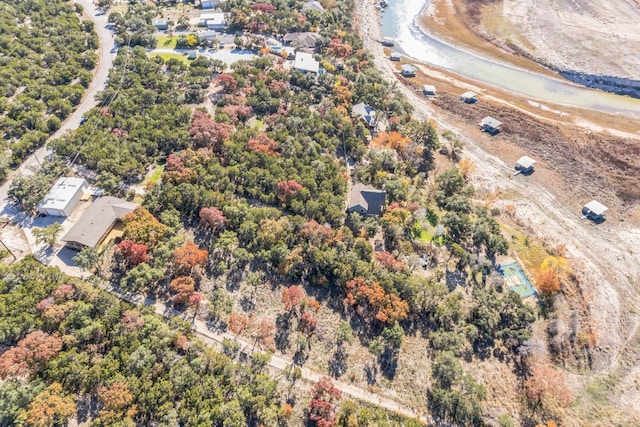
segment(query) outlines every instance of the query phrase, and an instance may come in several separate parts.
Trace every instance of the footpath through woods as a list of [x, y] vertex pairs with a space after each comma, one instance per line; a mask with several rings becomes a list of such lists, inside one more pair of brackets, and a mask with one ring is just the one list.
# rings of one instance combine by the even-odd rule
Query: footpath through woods
[[[240, 346], [240, 351], [248, 356], [256, 352], [262, 352], [259, 348], [240, 338], [225, 332], [218, 332], [210, 329], [204, 321], [198, 318], [194, 318], [193, 314], [185, 311], [179, 311], [166, 306], [162, 301], [148, 298], [138, 294], [127, 293], [107, 283], [102, 282], [101, 289], [109, 292], [122, 300], [135, 305], [141, 305], [153, 307], [156, 314], [168, 319], [173, 318], [180, 318], [190, 322], [194, 333], [198, 336], [208, 345], [214, 345], [221, 350], [223, 341], [227, 340], [237, 342]], [[373, 404], [406, 417], [419, 419], [423, 423], [427, 424], [432, 422], [431, 418], [424, 412], [415, 410], [396, 401], [365, 389], [342, 381], [333, 379], [334, 384], [343, 394], [362, 401]], [[281, 355], [273, 354], [268, 363], [269, 368], [279, 371], [283, 371], [293, 366], [300, 366], [302, 379], [316, 384], [325, 374], [295, 364], [292, 360]]]

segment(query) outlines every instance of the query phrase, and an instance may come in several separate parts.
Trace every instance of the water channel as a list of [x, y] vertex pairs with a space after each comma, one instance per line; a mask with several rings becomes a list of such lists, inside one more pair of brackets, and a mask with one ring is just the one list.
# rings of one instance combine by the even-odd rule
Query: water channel
[[625, 113], [640, 116], [640, 99], [610, 93], [577, 85], [564, 80], [560, 76], [556, 79], [480, 57], [474, 54], [457, 48], [433, 38], [418, 25], [417, 18], [425, 6], [425, 0], [390, 0], [387, 8], [382, 13], [382, 31], [384, 36], [395, 40], [395, 50], [417, 60], [452, 71], [463, 76], [513, 92], [519, 93], [542, 101], [587, 108], [606, 112]]

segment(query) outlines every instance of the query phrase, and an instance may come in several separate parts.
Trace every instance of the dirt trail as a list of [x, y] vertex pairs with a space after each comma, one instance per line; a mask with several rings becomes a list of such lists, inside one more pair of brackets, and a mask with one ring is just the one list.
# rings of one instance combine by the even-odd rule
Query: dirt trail
[[[640, 315], [639, 289], [640, 265], [637, 260], [640, 255], [640, 230], [621, 222], [617, 224], [612, 221], [596, 226], [580, 217], [581, 200], [560, 201], [543, 183], [536, 183], [534, 177], [513, 176], [513, 168], [495, 155], [484, 150], [473, 140], [469, 131], [456, 124], [434, 115], [434, 111], [424, 98], [402, 83], [399, 88], [414, 107], [416, 119], [429, 118], [436, 120], [440, 128], [449, 129], [459, 134], [466, 144], [464, 153], [476, 164], [475, 185], [480, 188], [502, 194], [502, 204], [512, 204], [516, 209], [516, 216], [535, 231], [540, 237], [547, 238], [566, 245], [572, 258], [581, 264], [586, 277], [583, 284], [587, 289], [598, 335], [597, 357], [594, 364], [594, 371], [604, 373], [614, 370], [626, 345], [637, 331]], [[391, 84], [398, 81], [394, 66], [387, 58], [380, 43], [381, 35], [374, 3], [370, 0], [358, 3], [357, 10], [359, 29], [366, 48], [372, 52], [379, 69]], [[574, 381], [583, 384], [587, 378], [576, 374]]]
[[[220, 349], [224, 340], [237, 341], [240, 345], [240, 351], [248, 356], [260, 350], [246, 341], [228, 333], [222, 333], [211, 330], [202, 319], [193, 319], [193, 315], [186, 312], [181, 312], [170, 308], [160, 301], [145, 298], [141, 295], [125, 293], [107, 283], [102, 283], [102, 289], [129, 303], [136, 305], [143, 304], [147, 306], [152, 306], [157, 314], [166, 318], [178, 317], [190, 321], [194, 332], [209, 345], [213, 344]], [[417, 419], [426, 424], [432, 421], [426, 414], [415, 410], [392, 399], [385, 397], [378, 393], [372, 393], [360, 387], [338, 380], [333, 379], [333, 383], [343, 394], [378, 406], [404, 416]], [[292, 360], [282, 355], [273, 354], [267, 365], [277, 371], [282, 371], [295, 364]], [[310, 369], [306, 367], [301, 367], [302, 378], [308, 382], [317, 383], [325, 374]]]

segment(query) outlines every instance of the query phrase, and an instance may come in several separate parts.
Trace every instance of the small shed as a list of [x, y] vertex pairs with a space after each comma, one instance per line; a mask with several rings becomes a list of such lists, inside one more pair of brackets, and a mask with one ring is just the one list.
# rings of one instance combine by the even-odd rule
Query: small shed
[[318, 12], [323, 13], [325, 10], [321, 3], [319, 1], [313, 0], [312, 1], [308, 1], [304, 3], [301, 10], [304, 12], [308, 10], [313, 10]]
[[527, 174], [533, 172], [534, 166], [536, 162], [535, 160], [527, 156], [523, 156], [516, 162], [515, 167], [515, 169], [519, 172], [525, 174]]
[[502, 123], [493, 117], [488, 116], [483, 118], [479, 125], [482, 131], [484, 131], [492, 135], [494, 135], [500, 132], [500, 128]]
[[54, 185], [45, 196], [41, 202], [37, 207], [38, 212], [43, 215], [66, 217], [70, 215], [80, 200], [85, 191], [89, 188], [86, 180], [82, 178], [66, 177], [61, 177]]
[[400, 61], [401, 59], [401, 54], [397, 52], [392, 52], [390, 56], [390, 60], [393, 61]]
[[475, 92], [471, 91], [467, 91], [461, 95], [461, 101], [466, 102], [464, 103], [472, 104], [477, 102], [477, 95]]
[[427, 96], [435, 96], [436, 94], [436, 87], [433, 85], [423, 85], [423, 94]]
[[394, 47], [395, 45], [395, 43], [393, 39], [388, 37], [384, 37], [381, 43], [383, 46], [390, 47]]
[[593, 200], [583, 206], [582, 212], [585, 218], [590, 219], [594, 221], [600, 221], [604, 220], [603, 214], [609, 209], [606, 206], [595, 200]]
[[156, 19], [152, 21], [152, 25], [156, 27], [157, 30], [167, 30], [168, 28], [168, 21], [165, 19]]
[[405, 77], [415, 77], [416, 75], [416, 69], [413, 65], [409, 64], [403, 64], [402, 67], [401, 75]]

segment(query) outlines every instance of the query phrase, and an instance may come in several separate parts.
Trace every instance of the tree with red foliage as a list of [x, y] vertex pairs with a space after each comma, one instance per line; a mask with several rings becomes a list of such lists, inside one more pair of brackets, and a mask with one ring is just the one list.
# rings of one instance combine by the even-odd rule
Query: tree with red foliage
[[304, 223], [300, 231], [300, 235], [303, 237], [305, 242], [311, 244], [318, 246], [326, 242], [332, 238], [334, 234], [331, 228], [325, 226], [320, 224], [314, 220], [311, 220]]
[[223, 87], [223, 92], [230, 94], [235, 92], [237, 88], [237, 82], [236, 78], [229, 74], [225, 73], [221, 73], [216, 77], [216, 81]]
[[0, 356], [0, 379], [5, 379], [8, 377], [20, 376], [41, 368], [43, 364], [57, 355], [62, 350], [62, 341], [58, 334], [50, 335], [40, 330], [37, 330], [25, 336], [22, 340], [18, 342], [17, 346], [9, 349]]
[[279, 144], [274, 140], [270, 138], [264, 133], [260, 133], [255, 137], [250, 139], [247, 145], [248, 148], [253, 151], [258, 153], [262, 153], [271, 156], [278, 156], [281, 154], [278, 152], [279, 148]]
[[250, 116], [253, 111], [253, 107], [246, 105], [228, 105], [222, 108], [223, 113], [227, 114], [234, 124], [246, 121]]
[[137, 244], [132, 241], [127, 239], [120, 242], [115, 248], [115, 253], [120, 254], [125, 257], [130, 264], [134, 266], [144, 262], [148, 262], [147, 246], [143, 244]]
[[223, 230], [226, 223], [226, 219], [222, 211], [214, 207], [206, 207], [201, 209], [199, 213], [200, 223], [201, 226], [214, 232], [215, 233]]
[[173, 255], [173, 259], [175, 270], [178, 274], [186, 274], [191, 272], [197, 266], [204, 267], [208, 257], [208, 251], [203, 249], [199, 249], [197, 245], [192, 241], [187, 241], [183, 247], [174, 250]]
[[376, 252], [374, 255], [375, 258], [381, 266], [390, 271], [395, 272], [399, 272], [403, 271], [406, 267], [405, 263], [396, 259], [394, 255], [385, 251], [380, 252]]
[[305, 312], [300, 319], [299, 326], [300, 331], [309, 337], [315, 332], [317, 324], [317, 320], [311, 312]]
[[275, 329], [275, 325], [270, 319], [266, 318], [262, 318], [260, 321], [256, 322], [255, 326], [253, 329], [254, 347], [256, 344], [260, 347], [263, 346], [272, 351], [276, 350], [275, 349], [275, 342], [273, 337], [273, 333]]
[[288, 202], [291, 198], [298, 194], [303, 187], [295, 180], [287, 180], [285, 181], [281, 181], [277, 183], [277, 194], [279, 199], [284, 203]]
[[195, 110], [192, 117], [192, 124], [189, 133], [196, 148], [205, 147], [210, 147], [218, 150], [224, 142], [229, 139], [234, 129], [232, 125], [225, 123], [218, 123], [209, 117], [206, 113], [199, 110]]
[[266, 13], [271, 13], [275, 11], [276, 7], [270, 4], [264, 3], [257, 3], [250, 6], [251, 10], [258, 11]]
[[121, 319], [120, 323], [125, 330], [125, 331], [130, 332], [134, 331], [139, 330], [144, 326], [145, 322], [142, 316], [139, 311], [133, 310], [125, 310]]
[[177, 304], [181, 304], [185, 302], [194, 292], [195, 288], [195, 283], [194, 279], [188, 276], [181, 276], [171, 281], [170, 286], [170, 290], [176, 293], [174, 300]]
[[296, 314], [299, 307], [305, 296], [305, 292], [301, 287], [296, 285], [293, 285], [288, 287], [283, 290], [281, 300], [284, 306], [285, 311], [291, 313]]
[[275, 79], [270, 82], [269, 86], [269, 90], [275, 94], [283, 94], [287, 91], [289, 87], [287, 83], [281, 80], [275, 80]]
[[335, 402], [341, 398], [341, 392], [334, 385], [330, 377], [323, 376], [314, 387], [313, 392], [313, 398], [310, 403], [309, 419], [317, 424], [315, 426], [324, 427], [331, 427], [335, 425], [336, 417], [335, 408]]
[[202, 300], [203, 298], [202, 294], [198, 292], [193, 292], [188, 298], [187, 302], [190, 307], [194, 308], [194, 317], [196, 316]]

